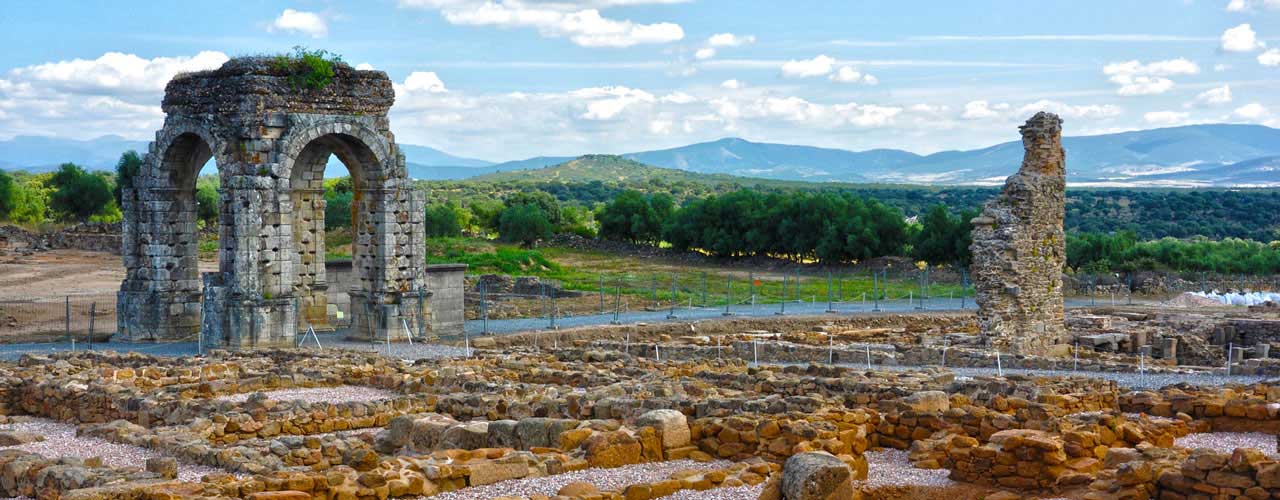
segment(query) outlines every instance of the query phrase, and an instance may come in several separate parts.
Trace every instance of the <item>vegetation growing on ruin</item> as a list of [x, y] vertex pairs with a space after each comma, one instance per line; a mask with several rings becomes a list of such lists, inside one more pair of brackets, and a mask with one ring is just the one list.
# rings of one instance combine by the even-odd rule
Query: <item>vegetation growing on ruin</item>
[[335, 65], [344, 62], [340, 55], [320, 49], [311, 49], [301, 46], [294, 46], [292, 54], [281, 54], [272, 58], [272, 70], [289, 76], [291, 84], [295, 90], [302, 89], [318, 90], [323, 89], [331, 84], [335, 75]]

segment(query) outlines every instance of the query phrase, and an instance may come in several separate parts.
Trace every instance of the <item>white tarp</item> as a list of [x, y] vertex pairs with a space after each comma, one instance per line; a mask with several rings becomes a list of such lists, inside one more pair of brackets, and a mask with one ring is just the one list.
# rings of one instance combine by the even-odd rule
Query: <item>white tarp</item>
[[1201, 297], [1207, 298], [1221, 302], [1225, 305], [1244, 306], [1256, 305], [1264, 303], [1268, 301], [1280, 303], [1280, 293], [1272, 292], [1256, 292], [1242, 293], [1230, 292], [1223, 294], [1216, 291], [1211, 292], [1194, 292], [1191, 294]]

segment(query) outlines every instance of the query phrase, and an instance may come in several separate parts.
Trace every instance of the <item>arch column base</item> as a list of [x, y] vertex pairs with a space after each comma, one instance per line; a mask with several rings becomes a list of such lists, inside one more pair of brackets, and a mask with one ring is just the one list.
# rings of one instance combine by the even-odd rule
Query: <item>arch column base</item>
[[[117, 341], [131, 342], [184, 341], [195, 340], [201, 329], [201, 297], [199, 293], [166, 291], [140, 291], [122, 290], [117, 292]], [[107, 325], [103, 325], [103, 331], [107, 330]]]
[[407, 342], [410, 334], [415, 340], [438, 338], [431, 330], [431, 317], [428, 292], [406, 292], [372, 293], [360, 291], [350, 291], [350, 298], [352, 322], [346, 338], [352, 341], [379, 342]]
[[204, 347], [235, 350], [269, 347], [295, 347], [297, 312], [292, 297], [249, 299], [233, 296], [229, 288], [223, 284], [222, 273], [204, 273], [205, 289], [203, 304], [203, 325], [202, 334]]

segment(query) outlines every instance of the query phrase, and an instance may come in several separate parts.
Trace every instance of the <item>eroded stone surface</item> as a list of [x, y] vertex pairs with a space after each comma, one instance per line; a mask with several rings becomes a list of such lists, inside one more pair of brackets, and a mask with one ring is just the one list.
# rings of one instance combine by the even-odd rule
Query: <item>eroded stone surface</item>
[[[127, 272], [118, 296], [118, 330], [128, 340], [190, 340], [202, 329], [204, 344], [231, 348], [292, 345], [296, 333], [310, 324], [322, 329], [328, 322], [324, 257], [324, 166], [332, 153], [351, 170], [353, 185], [354, 269], [357, 275], [352, 293], [352, 332], [382, 339], [391, 331], [402, 337], [403, 319], [422, 334], [428, 307], [424, 264], [423, 195], [411, 187], [386, 114], [395, 98], [391, 83], [383, 71], [359, 71], [336, 62], [332, 82], [320, 89], [298, 86], [291, 76], [297, 69], [268, 58], [236, 58], [215, 70], [178, 75], [167, 85], [163, 106], [167, 118], [146, 155], [141, 173], [121, 191], [123, 258]], [[200, 278], [197, 273], [195, 177], [209, 158], [215, 159], [221, 180], [219, 215], [219, 271]]]
[[1062, 272], [1065, 261], [1065, 234], [1063, 228], [1065, 200], [1065, 153], [1061, 145], [1062, 121], [1057, 115], [1041, 111], [1020, 127], [1025, 153], [1021, 169], [1008, 179], [999, 197], [987, 203], [981, 215], [973, 220], [972, 267], [980, 331], [988, 343], [1002, 350], [1026, 354], [1043, 354], [1065, 334]]

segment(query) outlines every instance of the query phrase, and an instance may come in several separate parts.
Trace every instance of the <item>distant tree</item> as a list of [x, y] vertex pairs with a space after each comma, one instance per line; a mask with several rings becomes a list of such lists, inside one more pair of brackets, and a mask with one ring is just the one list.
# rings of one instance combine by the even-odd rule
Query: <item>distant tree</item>
[[553, 228], [558, 228], [562, 222], [561, 212], [559, 202], [551, 195], [545, 191], [537, 190], [532, 191], [523, 191], [515, 193], [506, 198], [505, 203], [506, 207], [508, 208], [518, 205], [531, 205], [542, 211], [543, 215], [549, 222]]
[[219, 179], [215, 176], [204, 176], [197, 180], [196, 196], [197, 208], [197, 216], [199, 220], [203, 221], [207, 224], [216, 223], [219, 211]]
[[14, 206], [15, 198], [17, 195], [17, 187], [13, 177], [5, 171], [0, 170], [0, 220], [7, 219]]
[[562, 221], [561, 232], [570, 233], [587, 238], [594, 238], [597, 232], [596, 227], [595, 213], [592, 209], [576, 204], [566, 204], [561, 207]]
[[427, 237], [454, 237], [461, 236], [462, 232], [462, 228], [456, 208], [450, 204], [433, 204], [426, 209], [424, 224]]
[[671, 197], [664, 193], [647, 196], [636, 190], [627, 190], [620, 193], [609, 203], [604, 206], [600, 214], [600, 234], [603, 238], [634, 243], [658, 244], [661, 240], [663, 225], [671, 218], [674, 203]]
[[8, 214], [8, 219], [13, 222], [24, 224], [39, 224], [47, 221], [50, 189], [44, 186], [43, 179], [48, 178], [50, 174], [42, 174], [38, 176], [30, 176], [15, 183], [12, 199], [13, 203]]
[[512, 242], [518, 242], [525, 246], [531, 246], [536, 241], [550, 237], [553, 231], [552, 223], [547, 219], [544, 211], [539, 206], [531, 204], [519, 204], [504, 209], [500, 217], [498, 230], [501, 239]]
[[51, 179], [50, 185], [54, 190], [50, 199], [52, 209], [69, 219], [84, 221], [107, 208], [113, 198], [111, 185], [104, 177], [86, 172], [80, 167], [70, 162], [60, 166]]
[[502, 202], [490, 199], [482, 199], [469, 202], [467, 209], [472, 213], [470, 218], [472, 223], [479, 232], [492, 232], [497, 231], [499, 223], [499, 218], [501, 214], [506, 207]]
[[948, 264], [967, 265], [971, 260], [970, 247], [972, 227], [970, 222], [977, 214], [973, 211], [965, 211], [959, 216], [952, 215], [944, 204], [933, 205], [919, 220], [921, 228], [912, 240], [913, 258], [935, 265]]
[[352, 211], [353, 193], [349, 192], [341, 193], [330, 191], [326, 191], [325, 196], [326, 203], [325, 210], [325, 225], [326, 229], [330, 229], [346, 227], [351, 227], [354, 221], [352, 219]]
[[124, 189], [133, 186], [134, 179], [138, 176], [141, 171], [143, 160], [136, 151], [131, 150], [123, 153], [117, 163], [115, 168], [116, 176], [116, 184], [113, 190], [114, 199], [117, 205], [122, 207], [122, 194]]

